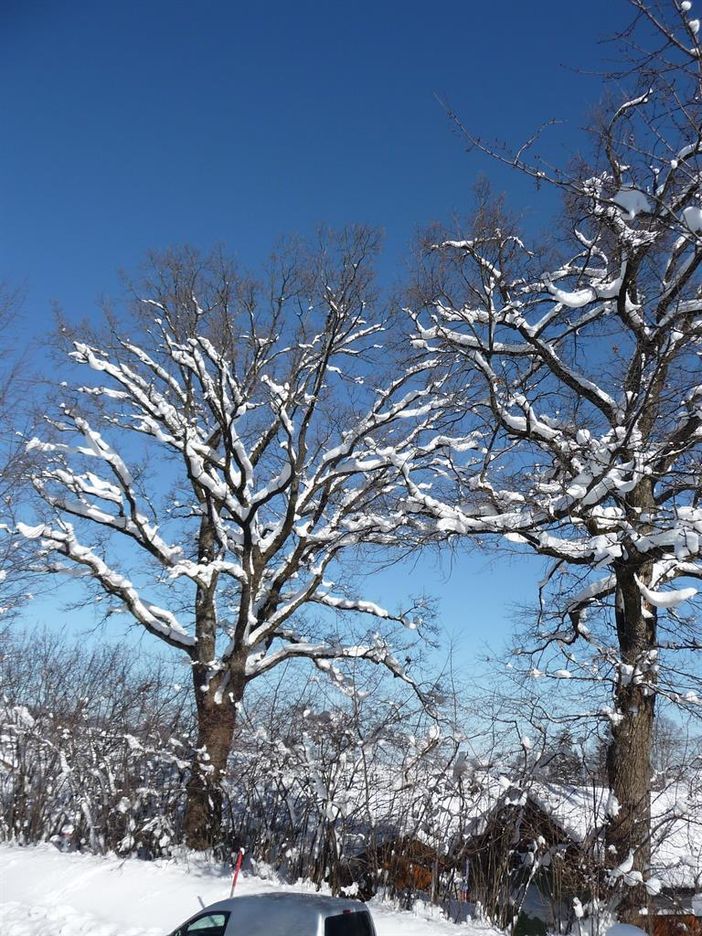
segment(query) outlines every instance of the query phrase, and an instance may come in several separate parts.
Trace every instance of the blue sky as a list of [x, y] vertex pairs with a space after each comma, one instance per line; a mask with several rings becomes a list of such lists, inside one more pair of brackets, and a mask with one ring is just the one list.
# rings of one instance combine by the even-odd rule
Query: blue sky
[[[434, 96], [444, 97], [477, 135], [521, 142], [551, 117], [565, 121], [548, 137], [554, 158], [564, 161], [580, 146], [588, 108], [601, 95], [599, 73], [611, 65], [612, 47], [597, 44], [630, 20], [627, 0], [591, 0], [586, 4], [509, 0], [498, 3], [357, 2], [353, 4], [269, 0], [266, 4], [204, 0], [196, 2], [73, 0], [4, 0], [0, 60], [3, 142], [0, 152], [0, 278], [25, 286], [27, 298], [20, 342], [50, 327], [52, 299], [73, 319], [95, 315], [98, 296], [118, 292], [117, 269], [134, 267], [146, 250], [188, 241], [205, 249], [220, 241], [254, 270], [281, 234], [311, 231], [320, 223], [364, 222], [383, 227], [387, 238], [381, 276], [388, 285], [401, 280], [410, 242], [422, 226], [467, 211], [475, 177], [487, 173], [537, 225], [545, 224], [534, 189], [464, 148]], [[511, 605], [534, 587], [536, 567], [480, 558], [456, 558], [439, 571], [430, 557], [417, 569], [386, 575], [389, 591], [420, 580], [442, 596], [446, 622], [467, 655], [488, 640], [496, 644], [509, 630]]]

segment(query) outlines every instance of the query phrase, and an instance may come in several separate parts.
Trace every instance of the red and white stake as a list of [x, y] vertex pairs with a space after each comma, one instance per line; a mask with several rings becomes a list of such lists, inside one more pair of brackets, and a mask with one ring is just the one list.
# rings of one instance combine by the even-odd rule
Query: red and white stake
[[234, 868], [232, 883], [231, 885], [230, 898], [233, 897], [237, 881], [242, 864], [245, 852], [244, 848], [240, 848], [237, 857]]

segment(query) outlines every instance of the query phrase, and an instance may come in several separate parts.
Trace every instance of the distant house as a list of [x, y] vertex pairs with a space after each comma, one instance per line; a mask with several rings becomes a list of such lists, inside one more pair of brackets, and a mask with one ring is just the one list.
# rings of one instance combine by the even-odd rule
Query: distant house
[[[370, 891], [387, 885], [397, 894], [408, 891], [441, 899], [457, 915], [456, 904], [466, 904], [466, 913], [479, 904], [485, 914], [506, 927], [516, 912], [562, 932], [574, 924], [573, 899], [578, 898], [585, 906], [593, 897], [612, 906], [617, 899], [603, 868], [603, 847], [607, 816], [617, 806], [607, 789], [600, 786], [574, 786], [533, 780], [525, 781], [483, 771], [474, 773], [457, 784], [437, 785], [423, 821], [400, 827], [388, 817], [374, 850], [361, 854], [356, 868], [373, 869], [373, 878], [367, 878]], [[653, 901], [657, 911], [668, 914], [693, 914], [702, 907], [694, 898], [702, 889], [702, 797], [686, 784], [674, 784], [652, 796], [652, 874], [660, 883], [660, 892]], [[676, 936], [672, 931], [657, 936]]]
[[[469, 893], [495, 911], [498, 906], [510, 905], [560, 930], [573, 918], [573, 899], [610, 901], [615, 897], [602, 868], [603, 841], [608, 814], [617, 806], [607, 789], [599, 786], [574, 786], [534, 781], [524, 785], [516, 784], [496, 799], [490, 812], [482, 816], [474, 834], [466, 838], [456, 859], [469, 867]], [[654, 907], [662, 914], [702, 914], [702, 797], [687, 784], [677, 783], [652, 795], [652, 875], [660, 884], [660, 891], [653, 899]]]

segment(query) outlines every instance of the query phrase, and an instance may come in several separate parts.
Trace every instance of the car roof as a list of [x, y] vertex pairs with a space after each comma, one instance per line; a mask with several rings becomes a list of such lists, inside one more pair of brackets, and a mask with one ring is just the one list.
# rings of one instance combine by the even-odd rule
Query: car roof
[[299, 927], [301, 932], [316, 933], [319, 928], [318, 923], [327, 917], [348, 912], [368, 912], [364, 904], [360, 901], [317, 894], [293, 892], [272, 892], [270, 893], [238, 896], [220, 901], [207, 907], [207, 911], [228, 911], [231, 915], [229, 931], [236, 931], [241, 927], [243, 931], [259, 929], [263, 920], [267, 934], [274, 934], [279, 930], [286, 933], [293, 931]]

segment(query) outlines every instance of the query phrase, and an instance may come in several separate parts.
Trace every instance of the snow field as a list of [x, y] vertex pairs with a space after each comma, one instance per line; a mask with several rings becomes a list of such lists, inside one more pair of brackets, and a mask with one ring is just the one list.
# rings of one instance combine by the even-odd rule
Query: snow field
[[[188, 855], [177, 861], [146, 862], [82, 854], [61, 854], [53, 846], [19, 847], [0, 843], [0, 932], [5, 936], [163, 936], [204, 906], [229, 896], [231, 876], [227, 869]], [[401, 912], [375, 901], [370, 904], [379, 936], [456, 936], [456, 925], [439, 917], [435, 907]], [[245, 874], [238, 879], [237, 894], [250, 894], [278, 890], [312, 890], [303, 886], [287, 886]], [[498, 931], [484, 924], [471, 922], [460, 926], [460, 932], [466, 936], [497, 936]]]

